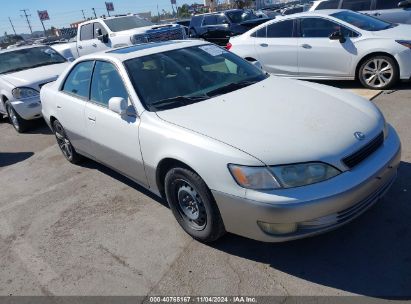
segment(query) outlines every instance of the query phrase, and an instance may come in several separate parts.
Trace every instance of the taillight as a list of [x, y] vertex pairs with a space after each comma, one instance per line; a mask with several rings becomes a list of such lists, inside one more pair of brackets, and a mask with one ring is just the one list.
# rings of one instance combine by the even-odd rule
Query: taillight
[[228, 42], [225, 48], [228, 50], [230, 50], [232, 48], [232, 44], [229, 42]]

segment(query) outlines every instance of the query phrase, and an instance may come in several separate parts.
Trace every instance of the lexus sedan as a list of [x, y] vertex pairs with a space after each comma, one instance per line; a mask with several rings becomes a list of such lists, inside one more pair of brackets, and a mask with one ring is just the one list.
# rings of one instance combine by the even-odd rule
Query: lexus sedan
[[41, 106], [39, 92], [41, 87], [45, 84], [49, 82], [55, 81], [60, 73], [69, 66], [67, 60], [50, 47], [44, 46], [30, 46], [28, 47], [16, 48], [4, 51], [0, 51], [0, 115], [4, 115], [8, 116], [11, 123], [18, 132], [23, 133], [28, 127], [28, 121], [39, 118], [41, 118]]
[[391, 87], [400, 80], [411, 80], [411, 25], [389, 23], [366, 15], [346, 10], [320, 10], [313, 12], [309, 12], [278, 18], [257, 27], [240, 36], [231, 38], [227, 48], [231, 51], [251, 61], [259, 61], [266, 71], [278, 75], [302, 79], [333, 80], [359, 80], [365, 87], [373, 89], [386, 89]]
[[181, 227], [194, 238], [204, 242], [215, 241], [227, 231], [261, 241], [278, 242], [310, 236], [336, 228], [354, 219], [378, 201], [395, 180], [400, 159], [400, 141], [395, 130], [385, 122], [383, 115], [371, 102], [350, 93], [322, 85], [271, 76], [239, 57], [215, 45], [202, 41], [180, 41], [138, 45], [81, 57], [55, 82], [44, 86], [41, 91], [43, 116], [55, 134], [59, 146], [68, 161], [75, 163], [86, 157], [96, 160], [121, 173], [165, 199]]

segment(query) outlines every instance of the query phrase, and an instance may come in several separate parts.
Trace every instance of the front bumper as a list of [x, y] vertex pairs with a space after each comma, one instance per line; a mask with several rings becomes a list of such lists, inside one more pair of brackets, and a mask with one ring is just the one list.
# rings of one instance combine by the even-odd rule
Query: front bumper
[[26, 120], [30, 120], [43, 117], [42, 116], [41, 111], [41, 106], [40, 97], [29, 98], [31, 99], [10, 101], [14, 109], [22, 118]]
[[[394, 129], [390, 127], [389, 134], [382, 147], [371, 155], [355, 168], [325, 182], [299, 188], [278, 190], [268, 192], [248, 191], [245, 198], [238, 197], [217, 191], [212, 191], [218, 206], [227, 231], [253, 239], [268, 242], [280, 242], [302, 238], [318, 234], [335, 229], [353, 220], [377, 202], [388, 190], [396, 178], [397, 172], [401, 157], [401, 146], [399, 138]], [[297, 231], [287, 234], [275, 235], [264, 232], [256, 222], [280, 224], [297, 223]]]

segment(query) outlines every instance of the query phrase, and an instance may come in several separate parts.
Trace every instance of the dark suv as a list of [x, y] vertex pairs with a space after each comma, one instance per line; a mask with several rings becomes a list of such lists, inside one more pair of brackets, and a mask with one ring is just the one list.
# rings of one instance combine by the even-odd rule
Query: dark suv
[[230, 37], [242, 34], [252, 28], [271, 19], [269, 18], [263, 18], [259, 17], [249, 10], [242, 10], [239, 9], [235, 10], [228, 10], [226, 11], [192, 16], [189, 28], [190, 37], [197, 38], [201, 38], [214, 43], [225, 46], [228, 42]]
[[338, 0], [319, 0], [314, 2], [310, 10], [335, 9], [347, 9], [364, 13], [392, 23], [404, 23], [411, 24], [411, 0]]

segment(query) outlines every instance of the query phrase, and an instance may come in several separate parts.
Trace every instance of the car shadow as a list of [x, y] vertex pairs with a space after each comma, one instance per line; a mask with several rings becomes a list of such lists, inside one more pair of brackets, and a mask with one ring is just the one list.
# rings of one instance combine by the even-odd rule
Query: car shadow
[[168, 204], [165, 200], [158, 196], [154, 194], [142, 186], [132, 180], [121, 174], [113, 170], [108, 167], [90, 159], [86, 159], [85, 161], [80, 163], [79, 166], [89, 169], [97, 170], [104, 174], [109, 176], [114, 179], [138, 191], [147, 196], [166, 207], [169, 208]]
[[318, 236], [301, 240], [284, 243], [264, 243], [251, 240], [229, 234], [211, 246], [217, 249], [233, 255], [269, 265], [275, 269], [293, 276], [310, 282], [353, 293], [367, 296], [387, 299], [392, 298], [403, 298], [411, 299], [411, 229], [410, 225], [411, 213], [411, 163], [402, 162], [399, 171], [398, 179], [383, 199], [367, 212], [356, 220], [338, 230]]
[[52, 135], [53, 133], [50, 129], [46, 123], [43, 119], [35, 119], [37, 120], [30, 121], [30, 126], [28, 130], [24, 133], [31, 134], [37, 134]]
[[0, 168], [9, 166], [23, 161], [29, 158], [35, 154], [32, 152], [22, 152], [10, 153], [0, 152]]

